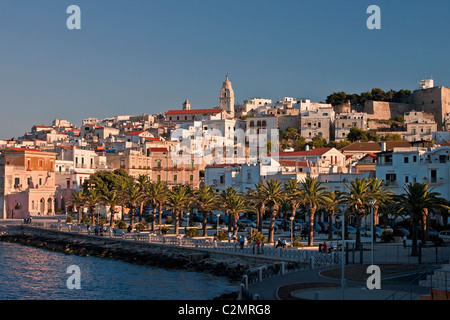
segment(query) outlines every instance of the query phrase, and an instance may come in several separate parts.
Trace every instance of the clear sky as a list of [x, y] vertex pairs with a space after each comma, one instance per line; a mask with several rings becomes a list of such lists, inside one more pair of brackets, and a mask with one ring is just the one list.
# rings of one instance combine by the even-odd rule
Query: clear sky
[[[450, 20], [450, 3], [445, 0], [422, 1], [340, 0], [303, 1], [299, 0], [182, 0], [70, 0], [0, 0], [0, 139], [20, 136], [35, 124], [50, 124], [56, 118], [69, 120], [79, 126], [83, 118], [94, 117], [101, 118], [123, 114], [151, 114], [182, 107], [185, 97], [189, 99], [192, 109], [218, 106], [219, 91], [227, 73], [239, 102], [251, 97], [262, 97], [276, 100], [285, 96], [323, 101], [332, 92], [360, 93], [378, 87], [384, 90], [417, 89], [420, 79], [432, 76], [436, 85], [450, 86], [449, 40]], [[373, 3], [381, 8], [381, 30], [370, 30], [366, 27], [367, 7]], [[67, 7], [73, 3], [81, 8], [81, 30], [67, 30]]]

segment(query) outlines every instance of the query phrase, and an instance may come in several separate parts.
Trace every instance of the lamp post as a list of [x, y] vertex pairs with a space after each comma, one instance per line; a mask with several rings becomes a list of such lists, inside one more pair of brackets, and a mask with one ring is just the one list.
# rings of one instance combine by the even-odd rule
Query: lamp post
[[293, 244], [293, 237], [294, 229], [293, 231], [294, 227], [293, 223], [294, 217], [295, 216], [291, 216], [290, 218], [291, 222], [291, 247]]
[[342, 296], [342, 300], [344, 300], [345, 284], [345, 278], [344, 274], [345, 268], [344, 246], [345, 238], [345, 212], [347, 208], [347, 205], [343, 204], [339, 204], [339, 208], [341, 212], [341, 231], [342, 235], [341, 248], [341, 280]]
[[220, 214], [216, 214], [217, 220], [217, 226], [216, 230], [217, 238], [219, 238], [219, 232], [218, 234], [219, 230], [219, 220]]
[[371, 240], [371, 270], [373, 273], [374, 255], [374, 242], [375, 232], [374, 221], [373, 212], [373, 208], [376, 202], [376, 200], [372, 199], [368, 201], [371, 207], [371, 227], [372, 231]]

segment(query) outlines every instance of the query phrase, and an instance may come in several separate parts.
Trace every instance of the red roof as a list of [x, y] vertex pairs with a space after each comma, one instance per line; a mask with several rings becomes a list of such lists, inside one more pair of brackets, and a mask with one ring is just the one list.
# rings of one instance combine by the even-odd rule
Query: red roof
[[208, 113], [217, 114], [223, 111], [222, 109], [199, 109], [195, 110], [170, 110], [165, 113], [166, 115], [181, 114], [203, 114]]
[[155, 142], [159, 142], [162, 141], [158, 138], [154, 137], [142, 137], [145, 139], [150, 140]]
[[[301, 156], [315, 156], [322, 155], [327, 152], [331, 150], [333, 148], [317, 148], [307, 151], [284, 152], [281, 152], [277, 154], [274, 154], [274, 156], [285, 156], [283, 157], [290, 156], [294, 157]], [[271, 154], [268, 155], [271, 156]]]
[[131, 132], [130, 132], [126, 134], [127, 136], [136, 135], [141, 135], [139, 134], [146, 132], [144, 131], [133, 131]]
[[302, 161], [286, 160], [280, 160], [279, 162], [281, 166], [288, 167], [307, 167], [307, 163], [306, 161]]
[[240, 165], [238, 164], [215, 164], [213, 165], [209, 165], [205, 167], [207, 168], [219, 168], [232, 167]]
[[59, 146], [60, 148], [65, 149], [71, 150], [74, 148], [71, 146]]
[[39, 152], [43, 152], [40, 150], [28, 148], [19, 148], [9, 147], [7, 148], [15, 151], [28, 151]]
[[166, 148], [151, 148], [147, 149], [151, 151], [149, 152], [168, 152], [168, 149]]

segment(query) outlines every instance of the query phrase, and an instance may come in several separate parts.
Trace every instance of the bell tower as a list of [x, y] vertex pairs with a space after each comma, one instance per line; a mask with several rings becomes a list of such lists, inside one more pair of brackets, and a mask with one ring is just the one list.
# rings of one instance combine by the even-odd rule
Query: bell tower
[[187, 98], [183, 104], [183, 110], [190, 110], [190, 104]]
[[223, 83], [222, 90], [221, 88], [219, 102], [219, 107], [227, 112], [233, 116], [234, 114], [234, 105], [235, 103], [234, 92], [232, 88], [231, 82], [228, 80], [228, 76], [226, 76], [226, 80]]

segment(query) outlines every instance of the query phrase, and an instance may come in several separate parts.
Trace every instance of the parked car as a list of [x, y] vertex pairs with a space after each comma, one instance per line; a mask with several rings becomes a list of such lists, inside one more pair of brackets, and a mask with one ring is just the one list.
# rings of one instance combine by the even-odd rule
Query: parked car
[[398, 227], [393, 229], [393, 234], [395, 237], [399, 237], [403, 238], [405, 235], [408, 239], [410, 236], [410, 234], [408, 230], [404, 228], [400, 228]]
[[349, 225], [348, 227], [347, 225], [347, 230], [349, 234], [356, 234], [357, 230], [355, 227]]
[[450, 230], [444, 230], [439, 232], [439, 236], [442, 240], [446, 241], [450, 241]]

